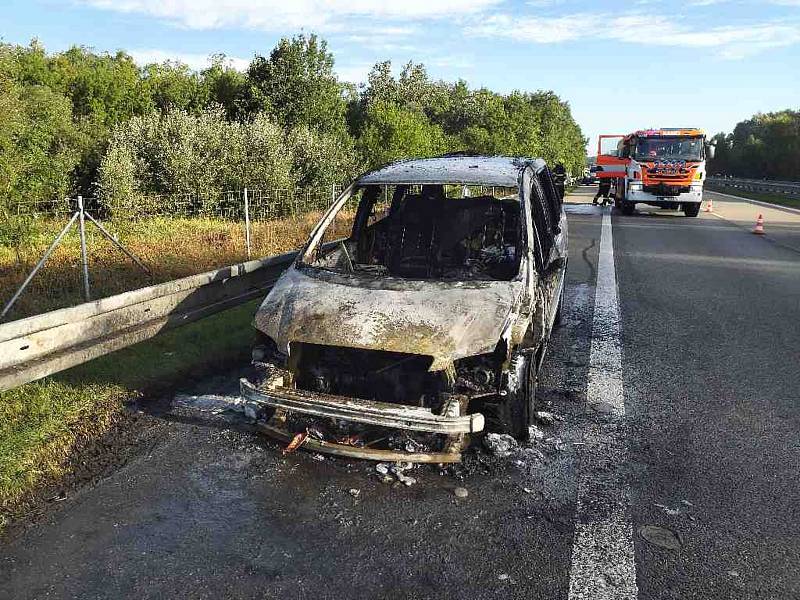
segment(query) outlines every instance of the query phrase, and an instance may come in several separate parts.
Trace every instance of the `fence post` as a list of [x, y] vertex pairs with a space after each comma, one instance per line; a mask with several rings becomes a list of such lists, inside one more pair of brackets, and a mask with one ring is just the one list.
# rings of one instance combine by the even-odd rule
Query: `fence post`
[[81, 256], [83, 275], [84, 292], [85, 300], [88, 301], [91, 299], [90, 294], [88, 267], [88, 261], [85, 230], [85, 214], [83, 198], [79, 194], [78, 199], [79, 227], [81, 250]]
[[251, 257], [251, 235], [250, 228], [249, 205], [249, 200], [248, 191], [246, 187], [244, 189], [244, 202], [245, 222], [246, 244], [247, 256], [249, 260]]

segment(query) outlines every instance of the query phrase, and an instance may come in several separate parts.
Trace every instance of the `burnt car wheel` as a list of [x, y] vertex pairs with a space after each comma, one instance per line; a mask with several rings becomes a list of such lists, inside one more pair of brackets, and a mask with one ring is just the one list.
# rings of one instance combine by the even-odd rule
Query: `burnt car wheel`
[[509, 434], [520, 440], [527, 440], [529, 436], [529, 427], [534, 410], [534, 406], [536, 390], [536, 368], [535, 353], [526, 352], [517, 354], [512, 360], [508, 380], [504, 387], [504, 393], [491, 400], [484, 403], [482, 411], [486, 420], [486, 431]]

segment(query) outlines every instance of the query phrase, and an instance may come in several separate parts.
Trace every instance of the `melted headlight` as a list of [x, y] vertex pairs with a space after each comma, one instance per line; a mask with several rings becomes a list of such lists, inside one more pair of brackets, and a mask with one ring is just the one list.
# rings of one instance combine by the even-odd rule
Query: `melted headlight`
[[485, 393], [497, 391], [500, 380], [500, 369], [496, 352], [467, 358], [456, 361], [454, 365], [456, 373], [455, 391], [463, 393]]

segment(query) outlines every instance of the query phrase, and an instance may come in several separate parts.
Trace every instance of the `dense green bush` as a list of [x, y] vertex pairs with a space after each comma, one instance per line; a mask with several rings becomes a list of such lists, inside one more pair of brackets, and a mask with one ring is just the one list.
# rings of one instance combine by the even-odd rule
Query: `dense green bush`
[[224, 191], [241, 189], [246, 186], [253, 188], [290, 188], [296, 184], [292, 171], [293, 157], [284, 140], [283, 130], [264, 113], [245, 123], [227, 120], [222, 109], [215, 106], [195, 115], [183, 111], [155, 112], [145, 116], [133, 118], [115, 127], [106, 155], [100, 167], [99, 190], [104, 203], [111, 207], [134, 207], [142, 205], [146, 197], [157, 195], [192, 197], [196, 210], [216, 208]]
[[796, 180], [800, 180], [800, 110], [787, 110], [755, 115], [751, 118], [738, 123], [731, 134], [718, 133], [713, 139], [717, 146], [715, 158], [710, 162], [709, 169], [710, 173], [720, 173], [741, 177]]
[[419, 112], [405, 108], [396, 104], [378, 100], [369, 107], [362, 130], [357, 142], [360, 153], [367, 164], [373, 167], [403, 158], [431, 156], [443, 153], [448, 149], [448, 141], [441, 127], [429, 121], [425, 115]]
[[400, 158], [431, 155], [456, 150], [482, 153], [541, 156], [551, 162], [561, 161], [575, 173], [583, 167], [585, 141], [566, 104], [550, 92], [498, 94], [486, 89], [470, 89], [464, 81], [453, 83], [431, 80], [423, 65], [408, 63], [395, 78], [390, 62], [377, 63], [361, 89], [337, 80], [333, 58], [324, 40], [304, 35], [282, 40], [267, 56], [256, 55], [245, 74], [233, 69], [223, 55], [214, 55], [209, 68], [199, 72], [172, 61], [138, 67], [127, 53], [96, 53], [82, 46], [49, 55], [36, 40], [26, 47], [0, 43], [0, 202], [11, 208], [24, 201], [53, 200], [68, 194], [99, 195], [107, 202], [132, 206], [155, 194], [191, 195], [209, 202], [222, 191], [244, 187], [315, 188], [344, 183], [360, 170]]
[[0, 203], [9, 207], [17, 202], [33, 203], [61, 198], [69, 191], [73, 171], [79, 160], [80, 134], [71, 117], [71, 104], [65, 97], [41, 85], [22, 86], [0, 75]]
[[380, 164], [383, 160], [434, 153], [445, 147], [449, 150], [488, 154], [502, 154], [545, 158], [549, 163], [561, 162], [574, 173], [581, 172], [585, 161], [585, 140], [579, 127], [572, 117], [569, 105], [550, 92], [498, 94], [485, 88], [471, 90], [463, 80], [453, 84], [430, 79], [423, 65], [406, 64], [397, 79], [393, 77], [389, 61], [375, 64], [368, 77], [368, 83], [361, 92], [357, 107], [350, 111], [350, 119], [363, 160], [370, 165]]
[[286, 143], [293, 160], [292, 173], [295, 184], [301, 188], [327, 188], [348, 181], [364, 169], [355, 151], [353, 138], [348, 135], [340, 135], [314, 131], [307, 126], [303, 125], [289, 132], [286, 137]]

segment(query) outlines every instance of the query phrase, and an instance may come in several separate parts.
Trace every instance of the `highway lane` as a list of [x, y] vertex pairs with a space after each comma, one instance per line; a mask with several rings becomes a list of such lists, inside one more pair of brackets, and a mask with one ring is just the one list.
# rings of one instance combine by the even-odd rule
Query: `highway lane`
[[[156, 403], [147, 410], [170, 424], [166, 436], [113, 476], [68, 498], [42, 522], [0, 547], [0, 598], [280, 597], [285, 598], [568, 598], [573, 567], [578, 480], [602, 482], [606, 499], [627, 489], [631, 504], [622, 506], [633, 535], [637, 598], [800, 598], [798, 391], [800, 387], [800, 254], [710, 214], [691, 220], [669, 210], [611, 217], [620, 317], [625, 458], [612, 477], [581, 457], [591, 433], [607, 424], [607, 417], [587, 409], [587, 391], [603, 209], [571, 205], [568, 310], [564, 326], [553, 335], [538, 397], [565, 420], [545, 432], [560, 444], [540, 444], [543, 460], [523, 454], [496, 461], [477, 453], [464, 469], [444, 475], [429, 467], [415, 471], [416, 486], [395, 488], [379, 482], [365, 463], [315, 459], [303, 453], [287, 456], [236, 420]], [[237, 372], [200, 383], [195, 392], [231, 394]], [[641, 537], [642, 527], [658, 527], [674, 535], [680, 547], [667, 549]], [[610, 597], [628, 597], [612, 574], [599, 572]], [[585, 202], [593, 192], [584, 188], [570, 200]], [[465, 500], [452, 495], [455, 485], [469, 489]], [[588, 518], [603, 518], [598, 504]]]
[[616, 262], [621, 302], [625, 392], [631, 433], [631, 459], [638, 472], [632, 487], [635, 524], [653, 523], [671, 528], [682, 540], [681, 551], [665, 551], [637, 541], [637, 570], [642, 598], [800, 598], [800, 447], [798, 443], [800, 368], [800, 254], [709, 215], [694, 219], [657, 214], [615, 217]]

